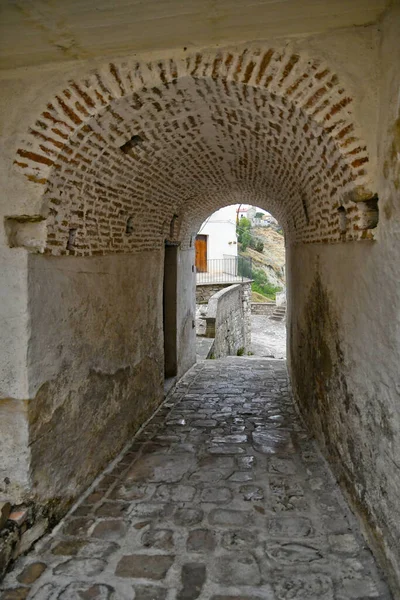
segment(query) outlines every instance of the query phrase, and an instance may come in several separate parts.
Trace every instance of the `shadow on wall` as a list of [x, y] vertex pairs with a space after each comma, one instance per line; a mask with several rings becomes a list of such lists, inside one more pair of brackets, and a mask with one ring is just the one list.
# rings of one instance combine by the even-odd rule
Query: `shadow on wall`
[[[375, 397], [373, 407], [363, 404], [349, 389], [347, 379], [350, 366], [345, 357], [342, 340], [345, 339], [339, 314], [335, 308], [333, 299], [322, 282], [318, 264], [317, 269], [301, 314], [296, 317], [296, 324], [291, 323], [289, 337], [291, 378], [297, 404], [308, 425], [333, 469], [335, 475], [353, 507], [362, 521], [373, 546], [383, 564], [387, 566], [384, 535], [377, 523], [375, 508], [371, 509], [372, 489], [373, 482], [369, 471], [373, 468], [373, 455], [376, 450], [370, 447], [376, 442], [376, 424], [370, 410], [380, 411], [379, 402]], [[379, 435], [391, 437], [390, 427]]]
[[291, 354], [292, 376], [295, 380], [299, 403], [307, 421], [312, 427], [316, 435], [327, 448], [332, 456], [337, 452], [336, 445], [338, 440], [331, 444], [332, 438], [335, 434], [332, 424], [338, 416], [338, 398], [344, 398], [344, 409], [348, 410], [350, 402], [346, 381], [344, 374], [345, 368], [343, 353], [340, 346], [340, 338], [338, 320], [327, 292], [323, 286], [319, 272], [317, 270], [309, 295], [307, 304], [304, 310], [304, 327], [298, 326], [296, 337], [293, 333], [293, 323], [291, 324], [289, 342]]

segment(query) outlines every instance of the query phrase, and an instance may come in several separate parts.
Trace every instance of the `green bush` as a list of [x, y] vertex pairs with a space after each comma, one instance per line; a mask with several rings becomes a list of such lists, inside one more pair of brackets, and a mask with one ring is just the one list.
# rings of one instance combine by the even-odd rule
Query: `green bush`
[[237, 224], [236, 230], [238, 241], [241, 246], [242, 251], [246, 250], [248, 246], [253, 247], [253, 241], [251, 233], [251, 224], [250, 220], [245, 217], [242, 217]]
[[241, 242], [240, 240], [242, 252], [246, 250], [248, 246], [252, 247], [252, 243], [253, 241], [249, 230], [246, 230], [241, 233]]
[[276, 300], [276, 293], [281, 291], [281, 287], [271, 284], [265, 272], [261, 269], [254, 268], [252, 271], [252, 279], [254, 280], [252, 284], [252, 291], [256, 292], [263, 295], [272, 300]]
[[251, 224], [250, 220], [245, 217], [242, 217], [239, 221], [237, 225], [237, 229], [238, 241], [242, 243], [241, 237], [243, 233], [251, 229]]

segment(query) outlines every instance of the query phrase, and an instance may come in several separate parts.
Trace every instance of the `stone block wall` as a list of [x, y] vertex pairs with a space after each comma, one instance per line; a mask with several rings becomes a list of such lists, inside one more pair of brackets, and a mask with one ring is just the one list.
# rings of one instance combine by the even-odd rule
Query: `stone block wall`
[[273, 312], [276, 307], [276, 303], [274, 302], [258, 302], [256, 303], [251, 303], [251, 314], [260, 315], [270, 316]]
[[222, 290], [230, 286], [230, 283], [215, 283], [213, 284], [208, 284], [196, 285], [196, 304], [206, 304], [213, 295]]
[[214, 347], [214, 354], [215, 358], [231, 355], [236, 355], [240, 349], [245, 353], [249, 350], [251, 339], [251, 283], [242, 283], [233, 285], [216, 293], [210, 298], [208, 308], [206, 320], [207, 325], [206, 330], [206, 337], [211, 337], [215, 338]]

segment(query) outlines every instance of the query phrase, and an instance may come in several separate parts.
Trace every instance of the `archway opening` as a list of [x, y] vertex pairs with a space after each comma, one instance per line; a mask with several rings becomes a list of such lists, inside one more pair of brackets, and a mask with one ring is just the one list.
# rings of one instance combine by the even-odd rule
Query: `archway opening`
[[272, 215], [264, 210], [251, 205], [240, 204], [224, 207], [210, 215], [201, 226], [195, 240], [196, 294], [196, 359], [213, 358], [232, 354], [278, 358], [286, 358], [286, 326], [285, 243], [283, 229]]

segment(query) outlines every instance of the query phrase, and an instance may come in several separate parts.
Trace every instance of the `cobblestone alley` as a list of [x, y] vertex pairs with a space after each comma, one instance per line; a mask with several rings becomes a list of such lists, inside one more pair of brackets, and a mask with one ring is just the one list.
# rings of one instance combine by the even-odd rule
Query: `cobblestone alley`
[[371, 555], [328, 470], [298, 418], [292, 405], [284, 361], [237, 357], [200, 362], [190, 371], [127, 450], [96, 482], [74, 510], [51, 535], [41, 540], [35, 550], [19, 561], [3, 583], [3, 599], [68, 600], [96, 599], [133, 600], [364, 600], [372, 598], [388, 600], [390, 596]]

